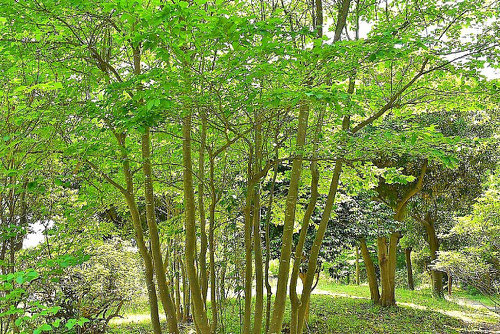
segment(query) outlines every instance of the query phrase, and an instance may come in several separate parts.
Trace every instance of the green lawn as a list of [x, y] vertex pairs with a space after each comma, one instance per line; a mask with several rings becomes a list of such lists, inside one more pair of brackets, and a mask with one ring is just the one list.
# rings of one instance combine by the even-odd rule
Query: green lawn
[[[308, 333], [427, 333], [459, 333], [467, 330], [480, 329], [493, 331], [498, 329], [498, 318], [484, 310], [461, 305], [449, 301], [432, 298], [429, 291], [411, 291], [403, 289], [397, 289], [397, 299], [400, 303], [399, 307], [385, 308], [372, 305], [370, 300], [331, 295], [312, 295], [311, 308], [308, 329]], [[147, 305], [144, 300], [134, 305], [130, 305], [124, 311], [138, 322], [130, 323], [114, 324], [109, 333], [150, 333], [151, 330], [146, 312]], [[325, 281], [320, 283], [317, 289], [330, 292], [334, 294], [344, 294], [361, 297], [369, 297], [368, 286], [338, 285]], [[240, 333], [239, 304], [233, 299], [227, 307], [224, 316], [224, 333]], [[287, 333], [289, 306], [288, 304], [285, 319], [284, 333]], [[426, 309], [419, 308], [424, 305]], [[464, 320], [464, 316], [469, 320]]]
[[[448, 311], [452, 312], [457, 311], [476, 318], [480, 321], [493, 323], [498, 321], [498, 318], [494, 316], [484, 308], [479, 308], [456, 303], [442, 298], [437, 298], [433, 297], [430, 289], [412, 290], [401, 288], [396, 288], [396, 301], [400, 303], [407, 303], [414, 304], [425, 307], [432, 310]], [[342, 294], [360, 297], [370, 298], [370, 294], [368, 285], [340, 285], [327, 280], [320, 280], [317, 289], [330, 292], [336, 294]], [[490, 306], [491, 302], [487, 296], [467, 294], [465, 291], [457, 289], [453, 296], [464, 299], [472, 300]]]

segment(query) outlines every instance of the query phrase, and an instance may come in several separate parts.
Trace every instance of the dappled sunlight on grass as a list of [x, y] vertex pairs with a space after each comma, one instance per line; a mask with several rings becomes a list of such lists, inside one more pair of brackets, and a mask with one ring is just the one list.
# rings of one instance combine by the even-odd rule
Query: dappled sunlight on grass
[[[464, 305], [457, 304], [451, 301], [433, 298], [428, 290], [418, 291], [413, 291], [402, 289], [397, 290], [398, 307], [383, 308], [370, 303], [368, 286], [338, 285], [325, 281], [320, 283], [311, 300], [311, 307], [308, 325], [308, 333], [447, 333], [461, 333], [465, 331], [480, 330], [487, 332], [498, 331], [499, 317], [485, 308], [481, 309]], [[136, 312], [145, 308], [144, 302], [137, 305], [130, 305], [127, 309], [133, 311], [122, 319], [114, 319], [110, 333], [150, 333], [149, 314]], [[239, 307], [236, 300], [229, 300], [224, 316], [224, 333], [239, 333], [240, 327]], [[288, 302], [285, 316], [284, 333], [287, 333], [289, 320], [290, 306]], [[187, 324], [183, 329], [183, 333], [192, 333], [193, 329], [192, 324]]]

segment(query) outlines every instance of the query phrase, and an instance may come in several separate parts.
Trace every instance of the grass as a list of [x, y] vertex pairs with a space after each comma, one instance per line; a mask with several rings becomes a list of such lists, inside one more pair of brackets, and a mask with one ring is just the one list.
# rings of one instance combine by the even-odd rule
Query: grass
[[[490, 314], [485, 310], [481, 310], [471, 306], [461, 305], [443, 298], [434, 298], [429, 288], [417, 290], [414, 291], [402, 288], [396, 288], [396, 301], [402, 303], [409, 303], [427, 307], [428, 308], [433, 310], [454, 311], [460, 311], [465, 313], [478, 314]], [[342, 294], [359, 297], [370, 298], [370, 293], [368, 285], [339, 285], [327, 280], [320, 281], [317, 288], [318, 289], [338, 294]], [[481, 302], [485, 301], [491, 303], [487, 296], [469, 294], [462, 290], [457, 290], [453, 294], [453, 296], [477, 301]], [[484, 321], [489, 322], [490, 318], [491, 317], [485, 316]]]
[[475, 293], [473, 294], [469, 293], [466, 291], [460, 289], [456, 289], [453, 293], [453, 297], [463, 298], [472, 300], [477, 302], [488, 307], [495, 307], [495, 306], [494, 302], [490, 299], [490, 297], [480, 294]]
[[462, 329], [469, 328], [463, 321], [433, 311], [421, 310], [403, 307], [383, 308], [377, 306], [373, 306], [370, 302], [362, 299], [355, 299], [343, 297], [336, 297], [321, 295], [314, 298], [311, 305], [310, 328], [310, 333], [457, 333]]
[[[313, 295], [311, 301], [311, 308], [308, 326], [308, 333], [445, 333], [462, 333], [469, 330], [480, 329], [488, 331], [498, 330], [498, 318], [480, 309], [457, 304], [451, 301], [432, 298], [429, 290], [415, 291], [397, 289], [397, 299], [400, 303], [399, 307], [383, 308], [372, 305], [368, 299], [352, 298], [338, 295], [343, 294], [360, 297], [369, 297], [369, 290], [367, 286], [337, 285], [327, 281], [320, 282], [318, 289], [337, 295]], [[141, 300], [133, 305], [126, 305], [125, 309], [127, 316], [142, 315], [141, 321], [132, 323], [113, 324], [109, 332], [114, 334], [123, 333], [140, 334], [152, 332], [147, 313], [147, 300]], [[239, 306], [236, 300], [229, 301], [224, 314], [224, 333], [240, 333]], [[288, 302], [285, 317], [284, 333], [287, 333], [290, 312]], [[477, 323], [471, 323], [460, 319], [460, 315], [466, 315]], [[404, 302], [427, 307], [425, 309], [404, 305]], [[463, 292], [460, 297], [468, 296]]]

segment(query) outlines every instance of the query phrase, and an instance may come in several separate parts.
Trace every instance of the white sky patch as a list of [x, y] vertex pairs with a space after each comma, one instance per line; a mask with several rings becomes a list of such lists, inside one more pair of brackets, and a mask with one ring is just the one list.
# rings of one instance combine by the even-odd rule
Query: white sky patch
[[35, 247], [44, 241], [45, 235], [45, 230], [52, 227], [54, 223], [53, 221], [45, 222], [41, 223], [43, 222], [38, 221], [33, 224], [30, 225], [30, 234], [29, 232], [27, 236], [23, 241], [23, 249], [31, 248]]

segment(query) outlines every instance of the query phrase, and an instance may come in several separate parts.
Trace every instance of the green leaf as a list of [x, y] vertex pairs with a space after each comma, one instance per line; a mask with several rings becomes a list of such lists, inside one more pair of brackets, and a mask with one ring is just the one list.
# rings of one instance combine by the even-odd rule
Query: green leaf
[[76, 319], [69, 319], [65, 325], [65, 326], [67, 329], [71, 329], [76, 325], [77, 321]]

